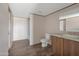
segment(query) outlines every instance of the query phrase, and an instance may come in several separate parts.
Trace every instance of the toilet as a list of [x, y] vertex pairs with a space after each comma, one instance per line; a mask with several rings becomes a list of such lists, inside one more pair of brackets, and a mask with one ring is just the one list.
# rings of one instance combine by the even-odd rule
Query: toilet
[[51, 34], [47, 33], [45, 34], [45, 38], [42, 38], [41, 41], [42, 45], [40, 46], [44, 47], [47, 47], [48, 45], [48, 40], [50, 39], [50, 35]]

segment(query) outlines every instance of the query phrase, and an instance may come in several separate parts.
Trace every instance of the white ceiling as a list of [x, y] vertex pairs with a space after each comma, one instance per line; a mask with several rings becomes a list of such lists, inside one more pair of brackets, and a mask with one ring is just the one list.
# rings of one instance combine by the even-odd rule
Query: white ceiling
[[73, 3], [10, 3], [9, 5], [12, 12], [14, 16], [22, 17], [26, 17], [24, 18], [29, 17], [29, 15], [33, 13], [34, 14], [43, 15], [44, 16], [54, 12], [61, 9], [66, 7], [72, 4]]

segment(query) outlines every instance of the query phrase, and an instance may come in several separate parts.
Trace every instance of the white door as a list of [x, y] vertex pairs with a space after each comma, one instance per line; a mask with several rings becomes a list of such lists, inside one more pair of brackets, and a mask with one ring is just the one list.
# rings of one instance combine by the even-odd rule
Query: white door
[[15, 40], [19, 40], [28, 39], [28, 19], [24, 18], [14, 17], [14, 23], [13, 34], [13, 38], [14, 42]]

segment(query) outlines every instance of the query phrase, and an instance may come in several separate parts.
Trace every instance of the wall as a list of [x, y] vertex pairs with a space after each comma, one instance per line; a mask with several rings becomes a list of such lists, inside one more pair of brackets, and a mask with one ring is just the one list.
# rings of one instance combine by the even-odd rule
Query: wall
[[53, 14], [46, 17], [46, 26], [45, 26], [46, 28], [45, 32], [46, 30], [46, 32], [51, 34], [58, 33], [59, 33], [59, 22], [58, 18], [59, 20], [59, 15], [57, 14]]
[[[69, 16], [74, 14], [79, 13], [79, 4], [75, 4], [77, 5], [74, 5], [65, 9], [62, 10], [53, 14], [51, 14], [47, 16], [46, 17], [46, 32], [54, 34], [52, 33], [60, 33], [59, 26], [59, 20], [60, 18], [64, 19], [69, 17]], [[72, 17], [74, 17], [73, 15]]]
[[6, 4], [3, 3], [0, 3], [0, 56], [3, 55], [8, 55], [8, 47], [9, 49], [8, 42], [9, 44], [8, 40], [9, 42], [8, 37], [9, 25], [9, 17], [8, 4], [4, 3]]
[[35, 44], [40, 43], [41, 38], [43, 38], [45, 34], [45, 29], [44, 31], [45, 27], [45, 17], [44, 17], [37, 15], [31, 15], [30, 18], [30, 45], [31, 45]]
[[14, 42], [15, 40], [19, 40], [28, 39], [28, 19], [19, 17], [14, 17], [13, 30], [13, 38]]
[[12, 15], [11, 11], [8, 12], [10, 12], [9, 15], [10, 19], [9, 20], [9, 49], [12, 45], [13, 37], [13, 13]]
[[34, 22], [33, 15], [30, 15], [30, 45], [33, 45], [34, 43], [34, 29], [33, 31], [34, 27]]

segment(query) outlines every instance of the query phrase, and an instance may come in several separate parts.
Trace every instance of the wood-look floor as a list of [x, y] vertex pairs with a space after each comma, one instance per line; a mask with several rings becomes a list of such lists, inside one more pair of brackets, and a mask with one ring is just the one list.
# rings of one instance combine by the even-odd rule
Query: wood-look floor
[[52, 56], [53, 55], [52, 48], [50, 45], [48, 47], [44, 48], [41, 47], [41, 44], [37, 44], [33, 46], [29, 46], [29, 41], [27, 40], [21, 40], [13, 42], [13, 44], [9, 51], [9, 56]]

